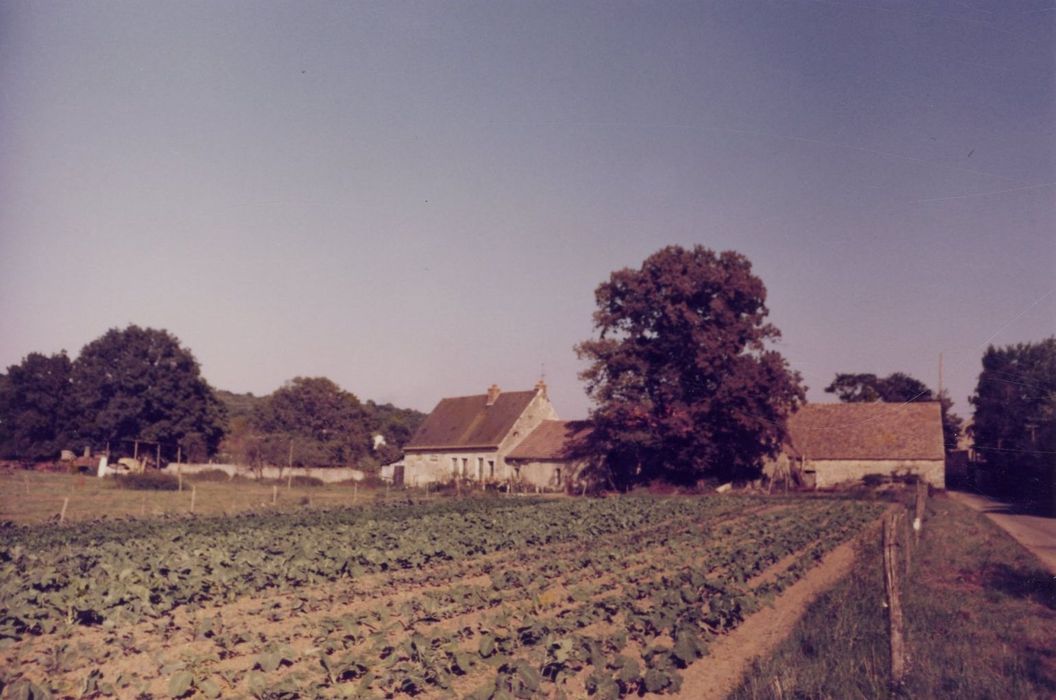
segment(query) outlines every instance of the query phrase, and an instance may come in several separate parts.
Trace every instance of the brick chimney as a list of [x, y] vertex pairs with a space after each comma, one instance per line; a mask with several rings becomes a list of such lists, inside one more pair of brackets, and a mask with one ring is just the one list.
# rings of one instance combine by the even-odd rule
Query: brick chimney
[[492, 384], [488, 389], [487, 393], [487, 397], [486, 406], [491, 406], [495, 403], [501, 392], [500, 387], [496, 384]]
[[537, 394], [541, 394], [543, 398], [548, 398], [547, 390], [547, 386], [544, 380], [541, 379], [536, 383], [535, 388]]

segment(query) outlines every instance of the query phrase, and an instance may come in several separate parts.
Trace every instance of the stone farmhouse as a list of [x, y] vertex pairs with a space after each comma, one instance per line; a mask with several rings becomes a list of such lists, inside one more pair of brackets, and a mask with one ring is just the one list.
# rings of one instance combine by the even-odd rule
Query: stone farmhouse
[[548, 397], [546, 384], [541, 381], [530, 391], [502, 392], [497, 385], [492, 385], [485, 394], [441, 399], [404, 448], [404, 484], [415, 485], [449, 481], [456, 477], [483, 483], [496, 483], [514, 481], [544, 488], [560, 488], [569, 474], [569, 464], [557, 459], [532, 459], [538, 450], [530, 449], [517, 460], [511, 459], [511, 454], [524, 443], [537, 444], [543, 439], [527, 442], [537, 429], [552, 432], [554, 423], [561, 423]]
[[788, 420], [789, 440], [781, 455], [765, 469], [771, 475], [787, 470], [798, 472], [807, 485], [824, 488], [842, 483], [860, 481], [867, 475], [916, 475], [935, 487], [945, 488], [945, 456], [940, 403], [936, 402], [892, 403], [805, 404]]

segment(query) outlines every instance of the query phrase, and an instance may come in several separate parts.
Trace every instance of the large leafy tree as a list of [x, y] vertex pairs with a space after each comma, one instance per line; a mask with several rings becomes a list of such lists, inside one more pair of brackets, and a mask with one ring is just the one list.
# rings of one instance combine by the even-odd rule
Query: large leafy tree
[[956, 449], [963, 422], [959, 416], [951, 411], [953, 403], [945, 389], [937, 396], [922, 381], [899, 371], [884, 377], [869, 373], [838, 373], [831, 384], [825, 388], [826, 392], [836, 394], [842, 402], [870, 402], [877, 401], [898, 403], [940, 401], [943, 428], [944, 446], [948, 452]]
[[28, 354], [20, 364], [9, 367], [6, 375], [0, 376], [0, 457], [35, 460], [55, 459], [61, 449], [77, 447], [73, 444], [76, 433], [75, 411], [71, 399], [71, 378], [72, 364], [65, 351], [51, 356], [35, 353]]
[[1048, 493], [1050, 498], [1056, 498], [1053, 488], [1054, 466], [1056, 462], [1056, 336], [1039, 342], [1015, 344], [1000, 348], [990, 346], [983, 355], [982, 367], [975, 393], [970, 399], [974, 407], [973, 432], [976, 449], [983, 457], [988, 470], [1006, 490], [1032, 494]]
[[178, 339], [167, 331], [131, 325], [124, 329], [112, 329], [84, 347], [73, 366], [73, 392], [78, 407], [82, 432], [98, 446], [109, 441], [112, 449], [125, 450], [133, 439], [159, 441], [164, 458], [175, 459], [178, 446], [193, 460], [214, 453], [223, 433], [226, 411], [207, 382], [201, 377], [199, 365], [189, 349], [182, 347]]
[[292, 462], [298, 466], [331, 466], [356, 464], [369, 453], [370, 436], [373, 426], [368, 413], [355, 395], [342, 389], [330, 379], [297, 377], [267, 397], [255, 409], [249, 424], [255, 437], [248, 442], [253, 460], [282, 464], [289, 458], [288, 449], [292, 443]]
[[597, 337], [577, 345], [577, 353], [591, 364], [580, 374], [594, 403], [590, 415], [593, 428], [578, 447], [618, 489], [652, 478], [687, 484], [709, 475], [724, 479], [756, 477], [765, 458], [776, 453], [785, 437], [785, 419], [805, 397], [798, 373], [791, 372], [784, 358], [766, 345], [781, 334], [767, 321], [766, 290], [745, 256], [729, 251], [719, 254], [698, 245], [688, 250], [674, 245], [654, 253], [637, 269], [615, 271], [595, 292], [597, 308], [593, 316]]

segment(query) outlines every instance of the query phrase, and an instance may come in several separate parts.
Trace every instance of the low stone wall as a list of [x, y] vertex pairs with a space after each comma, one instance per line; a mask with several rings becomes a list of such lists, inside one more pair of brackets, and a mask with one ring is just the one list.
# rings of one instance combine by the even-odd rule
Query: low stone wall
[[238, 476], [254, 479], [260, 478], [269, 479], [284, 479], [290, 476], [303, 476], [315, 478], [325, 483], [333, 483], [352, 480], [361, 482], [365, 477], [365, 473], [360, 470], [346, 467], [316, 468], [294, 467], [290, 468], [271, 466], [264, 467], [259, 473], [241, 465], [223, 464], [197, 464], [191, 463], [175, 464], [171, 463], [162, 470], [176, 475], [181, 472], [186, 475], [215, 470], [222, 471], [231, 477]]

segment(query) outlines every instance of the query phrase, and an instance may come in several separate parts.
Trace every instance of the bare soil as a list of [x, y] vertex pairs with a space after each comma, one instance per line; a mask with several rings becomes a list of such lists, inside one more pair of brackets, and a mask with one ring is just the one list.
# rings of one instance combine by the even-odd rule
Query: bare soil
[[[603, 536], [589, 542], [555, 543], [526, 553], [509, 551], [458, 562], [439, 563], [413, 571], [395, 571], [246, 598], [226, 604], [186, 606], [160, 618], [132, 625], [69, 628], [53, 635], [28, 639], [0, 650], [0, 667], [17, 668], [38, 679], [48, 678], [62, 694], [76, 695], [92, 668], [104, 669], [106, 682], [118, 682], [117, 697], [166, 696], [168, 680], [180, 668], [192, 671], [196, 678], [214, 681], [224, 697], [245, 696], [248, 674], [264, 676], [269, 683], [318, 676], [325, 645], [343, 635], [329, 636], [322, 630], [333, 621], [350, 621], [355, 629], [332, 656], [357, 653], [378, 642], [367, 638], [374, 624], [391, 643], [412, 633], [467, 631], [457, 644], [471, 654], [479, 643], [472, 630], [498, 612], [552, 615], [585, 604], [571, 596], [574, 588], [592, 600], [634, 573], [648, 581], [676, 560], [693, 554], [668, 545], [696, 541], [692, 549], [699, 553], [708, 545], [704, 535], [720, 524], [728, 527], [743, 519], [787, 508], [779, 504], [701, 522], [689, 519]], [[685, 671], [682, 698], [722, 697], [734, 688], [750, 660], [771, 650], [790, 630], [812, 599], [849, 571], [854, 556], [850, 544], [837, 547], [769, 607], [748, 618], [736, 630], [714, 641], [705, 657]], [[492, 571], [516, 570], [529, 576], [531, 583], [483, 605], [441, 597], [431, 614], [421, 617], [406, 607], [446, 591], [492, 591]], [[596, 550], [617, 545], [635, 552], [622, 559], [620, 572], [578, 569], [546, 573], [544, 563], [577, 556], [585, 548]], [[489, 664], [479, 664], [458, 679], [452, 689], [426, 691], [424, 697], [444, 697], [472, 690], [495, 671]], [[262, 669], [262, 658], [277, 645], [290, 647], [290, 659], [276, 669]], [[783, 558], [750, 582], [757, 584], [770, 580], [791, 566], [802, 550]], [[565, 692], [577, 697], [584, 691], [583, 674], [564, 685]], [[538, 663], [542, 649], [525, 653]], [[638, 655], [633, 644], [623, 653]]]
[[[854, 562], [854, 543], [848, 541], [827, 554], [819, 565], [813, 568], [800, 580], [788, 588], [772, 605], [755, 613], [730, 633], [720, 638], [709, 647], [708, 654], [684, 670], [681, 694], [673, 697], [697, 700], [717, 700], [725, 697], [737, 687], [743, 674], [755, 658], [768, 654], [785, 638], [805, 612], [809, 604], [821, 593], [830, 588], [851, 570]], [[782, 561], [765, 574], [771, 575], [787, 567], [790, 562]], [[656, 698], [673, 696], [648, 695]]]

